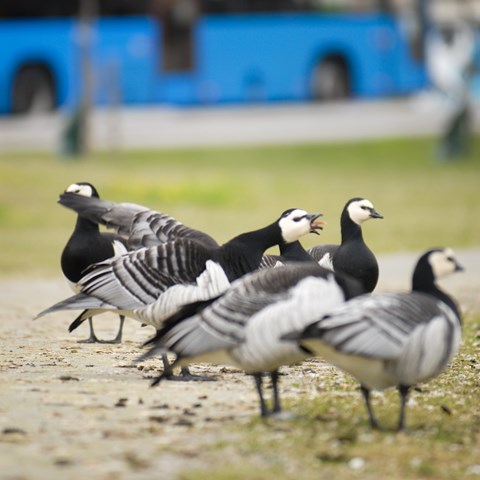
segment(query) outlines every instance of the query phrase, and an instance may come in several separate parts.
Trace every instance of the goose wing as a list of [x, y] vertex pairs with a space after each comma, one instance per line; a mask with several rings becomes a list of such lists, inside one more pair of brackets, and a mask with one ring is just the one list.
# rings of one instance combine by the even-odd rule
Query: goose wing
[[262, 371], [262, 366], [266, 369], [279, 362], [279, 357], [284, 359], [288, 349], [288, 359], [294, 353], [296, 362], [305, 355], [298, 357], [299, 346], [292, 344], [288, 345], [280, 341], [281, 334], [311, 320], [344, 300], [344, 292], [334, 280], [332, 274], [313, 264], [311, 265], [289, 265], [282, 268], [259, 271], [248, 275], [234, 282], [231, 288], [215, 301], [199, 313], [187, 318], [177, 315], [166, 321], [164, 328], [159, 331], [154, 342], [156, 346], [146, 356], [150, 356], [159, 348], [171, 350], [180, 358], [200, 357], [204, 362], [211, 353], [213, 358], [219, 358], [213, 353], [219, 350], [228, 350], [235, 364], [249, 370]]
[[[207, 261], [211, 259], [212, 251], [203, 245], [191, 240], [177, 239], [154, 247], [139, 249], [118, 257], [114, 257], [103, 262], [91, 266], [78, 284], [81, 293], [59, 303], [43, 312], [39, 316], [55, 311], [69, 309], [115, 309], [128, 312], [154, 303], [170, 288], [177, 285], [196, 285], [200, 276], [200, 286], [207, 284], [209, 279], [201, 276], [205, 270]], [[217, 271], [222, 269], [218, 266]]]
[[406, 351], [424, 352], [427, 345], [435, 339], [448, 336], [448, 332], [458, 324], [458, 320], [454, 312], [438, 300], [428, 295], [417, 293], [397, 293], [399, 294], [366, 295], [353, 299], [335, 310], [312, 326], [314, 332], [311, 336], [319, 338], [339, 352], [350, 355], [357, 355], [370, 358], [389, 360], [396, 359]]
[[80, 215], [109, 228], [115, 229], [118, 234], [128, 239], [129, 249], [153, 246], [179, 238], [190, 238], [212, 247], [218, 246], [217, 242], [207, 234], [186, 226], [174, 218], [164, 213], [153, 211], [143, 206], [131, 203], [116, 203], [100, 199], [96, 197], [88, 197], [68, 192], [61, 195], [58, 202], [62, 205], [75, 211]]
[[319, 263], [319, 265], [329, 270], [333, 271], [333, 257], [339, 246], [334, 244], [328, 244], [324, 245], [320, 245], [312, 247], [307, 250], [311, 257]]
[[262, 258], [261, 262], [258, 268], [260, 270], [272, 268], [283, 265], [283, 263], [280, 256], [276, 255], [264, 254]]

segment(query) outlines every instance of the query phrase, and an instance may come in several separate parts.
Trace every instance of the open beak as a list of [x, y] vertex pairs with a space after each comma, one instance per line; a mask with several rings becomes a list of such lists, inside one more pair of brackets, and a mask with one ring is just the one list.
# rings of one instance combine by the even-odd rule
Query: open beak
[[319, 216], [320, 217], [324, 215], [320, 213], [316, 214], [308, 214], [307, 217], [310, 221], [310, 233], [313, 233], [319, 235], [318, 229], [319, 230], [323, 230], [323, 225], [327, 224], [326, 223], [326, 222], [322, 220], [318, 220]]

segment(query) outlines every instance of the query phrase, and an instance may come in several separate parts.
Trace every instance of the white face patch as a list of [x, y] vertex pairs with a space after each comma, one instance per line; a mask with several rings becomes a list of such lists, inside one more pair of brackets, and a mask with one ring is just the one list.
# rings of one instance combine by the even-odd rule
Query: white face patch
[[372, 203], [368, 199], [358, 200], [350, 203], [347, 209], [350, 219], [355, 223], [359, 225], [365, 221], [371, 218], [370, 214], [372, 209], [374, 208]]
[[279, 222], [279, 226], [281, 230], [284, 241], [288, 243], [296, 241], [304, 235], [310, 232], [311, 226], [311, 220], [307, 217], [308, 213], [306, 211], [299, 209], [295, 209], [286, 216], [282, 217]]
[[428, 260], [432, 268], [433, 274], [435, 279], [439, 279], [456, 271], [458, 263], [455, 254], [453, 250], [447, 247], [446, 249], [439, 251], [434, 252], [429, 255]]
[[93, 192], [91, 186], [87, 185], [83, 185], [75, 184], [76, 183], [72, 184], [67, 188], [66, 192], [71, 193], [73, 193], [87, 197], [91, 197], [93, 196]]

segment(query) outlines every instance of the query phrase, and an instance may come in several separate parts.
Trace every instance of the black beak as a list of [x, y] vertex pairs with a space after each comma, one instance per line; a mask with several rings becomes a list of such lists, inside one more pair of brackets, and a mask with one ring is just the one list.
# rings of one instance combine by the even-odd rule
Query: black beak
[[465, 268], [461, 265], [458, 263], [456, 263], [455, 268], [455, 272], [458, 272], [465, 271]]
[[372, 208], [370, 211], [370, 217], [373, 218], [383, 219], [384, 217], [374, 209]]

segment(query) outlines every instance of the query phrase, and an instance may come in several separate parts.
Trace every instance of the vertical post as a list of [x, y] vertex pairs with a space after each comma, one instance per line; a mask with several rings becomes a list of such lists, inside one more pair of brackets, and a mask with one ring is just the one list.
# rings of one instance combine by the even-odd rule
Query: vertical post
[[93, 74], [92, 59], [93, 21], [97, 13], [97, 7], [96, 0], [81, 0], [80, 5], [79, 17], [80, 27], [80, 65], [82, 89], [79, 106], [79, 115], [80, 127], [79, 138], [80, 142], [79, 149], [82, 154], [88, 154], [91, 146], [90, 141], [90, 127], [93, 98]]

